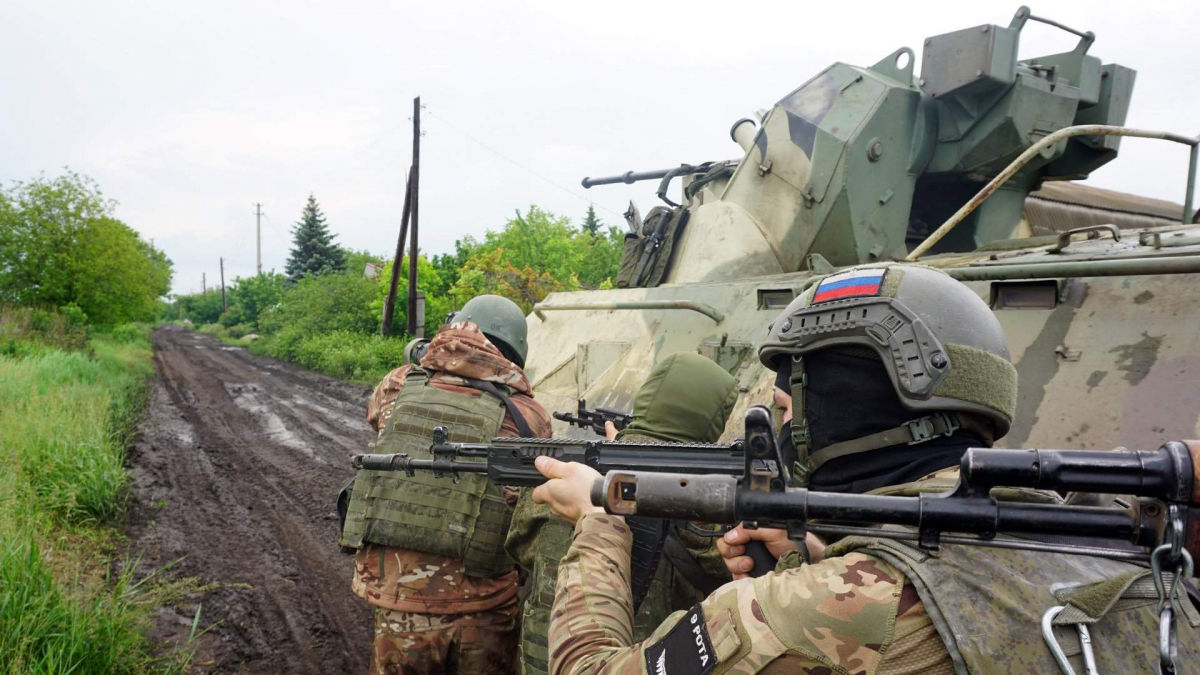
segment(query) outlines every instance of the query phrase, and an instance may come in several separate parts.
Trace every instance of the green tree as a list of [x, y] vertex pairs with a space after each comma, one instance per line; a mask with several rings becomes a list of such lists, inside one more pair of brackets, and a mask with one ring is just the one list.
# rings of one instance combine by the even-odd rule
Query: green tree
[[273, 272], [268, 272], [249, 277], [235, 279], [233, 287], [229, 292], [228, 309], [221, 318], [221, 324], [228, 326], [245, 323], [251, 325], [255, 330], [259, 330], [259, 320], [264, 311], [277, 305], [281, 300], [286, 280], [284, 275]]
[[603, 228], [597, 221], [597, 235], [575, 228], [568, 219], [532, 206], [523, 214], [518, 211], [500, 232], [488, 231], [482, 242], [470, 237], [457, 241], [454, 257], [436, 259], [447, 267], [456, 262], [456, 277], [449, 290], [457, 305], [478, 293], [494, 293], [508, 297], [527, 310], [551, 291], [589, 289], [611, 287], [617, 271], [623, 238], [614, 227]]
[[589, 204], [584, 220], [582, 224], [582, 229], [594, 238], [598, 237], [600, 233], [600, 228], [602, 224], [595, 213], [594, 205]]
[[334, 236], [327, 227], [324, 216], [314, 196], [310, 195], [301, 217], [293, 229], [293, 245], [285, 269], [288, 277], [294, 279], [344, 271], [346, 266], [346, 255], [345, 250], [333, 243]]
[[[442, 323], [447, 313], [454, 308], [454, 301], [434, 264], [423, 255], [418, 256], [418, 288], [425, 292], [425, 335], [431, 335]], [[394, 336], [404, 336], [407, 327], [408, 259], [406, 256], [402, 261], [390, 334]], [[392, 263], [388, 262], [382, 269], [378, 281], [378, 296], [371, 306], [378, 322], [382, 320], [382, 307], [389, 289]]]
[[196, 324], [217, 323], [222, 313], [222, 304], [220, 290], [210, 290], [205, 292], [179, 296], [174, 300], [177, 311], [176, 318], [189, 320]]
[[481, 294], [496, 294], [512, 299], [526, 314], [549, 293], [564, 289], [563, 283], [544, 271], [539, 272], [528, 266], [518, 268], [502, 259], [504, 249], [494, 249], [476, 257], [472, 257], [460, 271], [460, 275], [451, 292], [456, 307], [461, 307], [469, 299]]
[[268, 332], [290, 329], [308, 334], [344, 330], [357, 333], [375, 334], [379, 327], [379, 312], [371, 307], [377, 296], [377, 282], [349, 274], [328, 274], [320, 276], [303, 278], [285, 288], [278, 304], [262, 314], [259, 319], [259, 325]]
[[104, 198], [96, 184], [84, 176], [68, 171], [60, 177], [16, 183], [0, 192], [0, 300], [29, 305], [71, 308], [73, 313], [80, 312], [92, 323], [107, 324], [154, 319], [161, 305], [161, 297], [169, 291], [172, 264], [166, 256], [141, 240], [135, 231], [111, 215], [116, 203]]
[[347, 273], [360, 276], [363, 276], [367, 264], [370, 263], [382, 268], [387, 258], [386, 256], [378, 255], [366, 250], [355, 251], [346, 249], [346, 264], [345, 269]]

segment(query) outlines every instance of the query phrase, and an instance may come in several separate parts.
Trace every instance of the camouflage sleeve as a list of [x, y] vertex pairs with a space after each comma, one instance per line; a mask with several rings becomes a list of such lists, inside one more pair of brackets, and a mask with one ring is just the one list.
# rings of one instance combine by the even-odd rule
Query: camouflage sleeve
[[755, 673], [771, 665], [785, 667], [788, 672], [874, 672], [893, 636], [897, 608], [905, 579], [894, 567], [860, 552], [758, 578], [735, 581], [721, 587], [691, 611], [672, 613], [645, 642], [631, 644], [631, 612], [628, 576], [631, 535], [621, 519], [603, 515], [587, 515], [577, 523], [575, 541], [561, 564], [549, 638], [552, 673], [643, 673], [654, 672]]
[[386, 375], [375, 388], [367, 403], [367, 423], [377, 431], [382, 431], [386, 425], [399, 392], [404, 384], [405, 378], [411, 366], [406, 365], [395, 369]]

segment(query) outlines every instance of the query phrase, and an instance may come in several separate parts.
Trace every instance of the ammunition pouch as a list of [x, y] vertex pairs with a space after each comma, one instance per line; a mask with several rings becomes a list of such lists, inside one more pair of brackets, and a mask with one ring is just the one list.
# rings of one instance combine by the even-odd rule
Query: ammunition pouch
[[[404, 472], [360, 470], [353, 483], [340, 543], [345, 547], [360, 548], [364, 542], [416, 551], [462, 560], [468, 576], [495, 577], [511, 571], [515, 565], [502, 548], [512, 515], [499, 486], [491, 485], [484, 474], [461, 475], [455, 480], [426, 471], [407, 476]], [[437, 425], [446, 427], [451, 442], [482, 442], [497, 436], [507, 408], [492, 395], [473, 397], [443, 391], [429, 385], [427, 372], [414, 368], [397, 397], [391, 418], [375, 447], [378, 453], [407, 453], [410, 457], [432, 459], [429, 448], [432, 431]], [[485, 461], [480, 458], [464, 458], [459, 461]]]
[[616, 282], [618, 288], [653, 287], [662, 283], [669, 271], [675, 246], [688, 220], [689, 212], [684, 206], [671, 209], [660, 206], [651, 210], [644, 220], [640, 232], [626, 234]]

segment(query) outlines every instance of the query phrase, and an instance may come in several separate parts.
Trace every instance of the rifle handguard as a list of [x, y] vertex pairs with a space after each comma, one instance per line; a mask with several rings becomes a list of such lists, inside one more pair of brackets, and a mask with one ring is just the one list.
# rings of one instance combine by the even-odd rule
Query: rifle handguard
[[[733, 476], [713, 475], [694, 475], [635, 473], [614, 471], [607, 474], [593, 486], [592, 499], [594, 505], [603, 506], [607, 512], [618, 515], [638, 515], [640, 505], [657, 517], [694, 521], [721, 523], [734, 522], [738, 478]], [[639, 496], [639, 485], [645, 488]]]

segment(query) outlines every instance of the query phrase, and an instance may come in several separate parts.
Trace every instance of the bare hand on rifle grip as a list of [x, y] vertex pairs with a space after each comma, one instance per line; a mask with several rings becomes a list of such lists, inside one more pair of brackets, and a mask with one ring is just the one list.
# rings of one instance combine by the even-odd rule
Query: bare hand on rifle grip
[[533, 490], [532, 497], [534, 502], [546, 504], [554, 514], [573, 525], [586, 513], [604, 513], [604, 508], [593, 505], [591, 501], [591, 488], [596, 479], [601, 478], [601, 474], [587, 465], [575, 462], [563, 462], [547, 456], [538, 456], [535, 461], [535, 466], [540, 473], [550, 479]]

